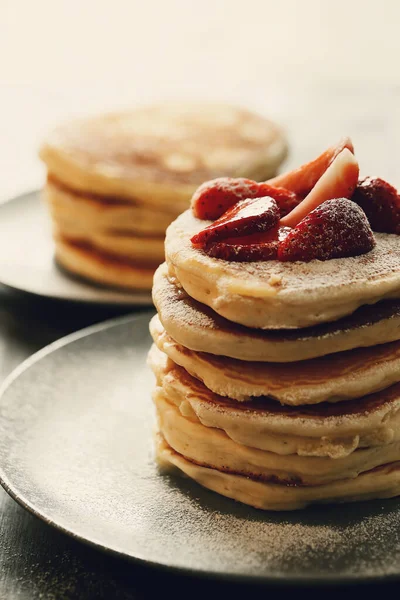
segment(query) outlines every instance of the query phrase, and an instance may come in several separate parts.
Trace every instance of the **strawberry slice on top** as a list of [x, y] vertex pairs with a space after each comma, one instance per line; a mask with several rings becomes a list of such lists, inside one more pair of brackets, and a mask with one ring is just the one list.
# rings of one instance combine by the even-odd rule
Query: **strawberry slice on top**
[[303, 201], [281, 220], [282, 225], [294, 227], [309, 213], [319, 205], [327, 200], [335, 198], [351, 198], [357, 185], [359, 173], [359, 167], [356, 158], [346, 147], [336, 157]]
[[400, 234], [400, 196], [393, 186], [378, 178], [368, 178], [358, 182], [359, 168], [350, 138], [344, 138], [340, 143], [333, 146], [313, 161], [295, 170], [263, 183], [259, 183], [245, 179], [222, 178], [203, 184], [192, 198], [192, 209], [195, 217], [217, 219], [191, 238], [193, 245], [212, 257], [233, 261], [251, 261], [272, 260], [308, 262], [315, 259], [322, 260], [355, 256], [369, 252], [376, 244], [372, 230]]
[[275, 200], [269, 197], [243, 199], [226, 211], [224, 215], [191, 238], [193, 245], [203, 247], [213, 242], [227, 238], [232, 238], [267, 231], [278, 224], [280, 216], [279, 208]]
[[235, 238], [226, 239], [220, 242], [212, 243], [204, 248], [204, 252], [212, 257], [235, 262], [250, 262], [272, 260], [276, 260], [278, 256], [278, 252], [279, 244], [285, 237], [291, 229], [283, 227], [276, 227], [266, 232]]
[[250, 179], [222, 177], [204, 183], [197, 189], [192, 198], [191, 202], [191, 206], [194, 216], [202, 220], [214, 220], [219, 218], [230, 208], [242, 200], [246, 199], [263, 197], [268, 196], [276, 200], [280, 210], [280, 215], [283, 216], [292, 210], [302, 199], [293, 192], [278, 187], [274, 187], [266, 183], [259, 183]]
[[398, 191], [390, 184], [380, 178], [367, 177], [359, 182], [351, 199], [358, 204], [364, 211], [368, 219], [372, 229], [377, 232], [391, 233], [400, 234], [400, 197]]
[[369, 252], [375, 245], [375, 239], [367, 218], [363, 210], [352, 201], [345, 198], [339, 198], [326, 201], [306, 215], [295, 228], [290, 231], [283, 241], [279, 244], [278, 255], [278, 260], [285, 261], [301, 261], [306, 262], [316, 259], [324, 261], [329, 259], [355, 256]]
[[354, 155], [354, 150], [352, 142], [349, 137], [344, 137], [336, 144], [330, 147], [315, 159], [291, 171], [282, 174], [265, 182], [272, 186], [284, 188], [293, 192], [301, 197], [305, 197], [312, 189], [328, 168], [340, 153], [345, 149], [349, 150]]
[[281, 218], [293, 210], [311, 191], [325, 172], [340, 154], [346, 149], [349, 153], [354, 153], [353, 144], [348, 136], [335, 145], [329, 148], [314, 160], [307, 163], [296, 169], [278, 176], [265, 182], [258, 182], [244, 178], [221, 177], [204, 183], [197, 189], [192, 198], [191, 205], [194, 216], [203, 220], [214, 220], [219, 218], [231, 207], [240, 201], [249, 198], [269, 196], [275, 199], [279, 207]]

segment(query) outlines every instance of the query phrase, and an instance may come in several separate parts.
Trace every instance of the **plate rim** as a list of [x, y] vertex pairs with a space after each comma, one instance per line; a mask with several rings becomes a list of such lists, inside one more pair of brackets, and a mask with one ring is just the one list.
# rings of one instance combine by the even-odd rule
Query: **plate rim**
[[[0, 274], [0, 284], [9, 289], [14, 290], [40, 298], [44, 298], [77, 304], [81, 304], [103, 306], [138, 307], [152, 307], [152, 301], [151, 290], [147, 294], [145, 291], [136, 293], [129, 290], [125, 292], [111, 287], [110, 288], [104, 287], [104, 290], [111, 292], [117, 296], [114, 300], [99, 298], [89, 298], [70, 297], [49, 293], [40, 293], [39, 291], [29, 290], [19, 286], [12, 285], [3, 281]], [[12, 204], [13, 202], [35, 200], [35, 196], [39, 200], [41, 188], [35, 188], [7, 198], [0, 202], [0, 213], [4, 206]], [[84, 284], [91, 285], [90, 280]], [[94, 288], [98, 287], [93, 284]]]
[[[14, 487], [2, 464], [0, 464], [0, 485], [13, 500], [26, 511], [47, 525], [75, 540], [106, 554], [137, 565], [178, 575], [218, 581], [272, 585], [284, 588], [296, 586], [301, 587], [316, 587], [333, 586], [339, 588], [347, 585], [351, 586], [370, 583], [388, 584], [400, 581], [400, 564], [398, 572], [380, 575], [366, 575], [362, 577], [355, 575], [345, 575], [337, 577], [332, 575], [322, 576], [292, 576], [288, 578], [287, 574], [268, 575], [254, 574], [239, 574], [232, 572], [220, 572], [181, 566], [177, 566], [150, 560], [141, 556], [136, 556], [106, 545], [98, 541], [94, 537], [90, 539], [81, 534], [49, 517]], [[0, 386], [0, 404], [5, 393], [10, 388], [20, 375], [49, 355], [61, 348], [80, 339], [129, 323], [133, 323], [138, 320], [150, 320], [155, 311], [150, 309], [145, 312], [115, 317], [78, 330], [60, 338], [42, 348], [27, 358], [8, 374]]]

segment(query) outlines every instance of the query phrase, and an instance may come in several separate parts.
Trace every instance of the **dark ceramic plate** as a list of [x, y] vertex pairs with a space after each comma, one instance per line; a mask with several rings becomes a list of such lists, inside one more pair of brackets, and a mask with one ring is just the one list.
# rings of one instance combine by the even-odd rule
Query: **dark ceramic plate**
[[189, 480], [159, 474], [153, 460], [152, 431], [154, 421], [151, 397], [153, 378], [146, 366], [146, 355], [150, 345], [148, 325], [150, 313], [137, 318], [126, 318], [94, 327], [57, 342], [28, 360], [9, 379], [3, 389], [0, 400], [0, 474], [3, 486], [22, 505], [45, 521], [81, 540], [124, 557], [168, 568], [221, 577], [239, 577], [285, 583], [344, 582], [398, 577], [400, 573], [400, 500], [370, 502], [343, 506], [325, 506], [292, 513], [263, 513], [207, 491]]
[[70, 276], [56, 265], [53, 258], [54, 252], [50, 221], [45, 207], [40, 200], [40, 192], [31, 192], [20, 196], [0, 205], [0, 282], [12, 288], [42, 296], [67, 300], [101, 304], [124, 305], [152, 305], [151, 294], [125, 292], [91, 284], [77, 278]]

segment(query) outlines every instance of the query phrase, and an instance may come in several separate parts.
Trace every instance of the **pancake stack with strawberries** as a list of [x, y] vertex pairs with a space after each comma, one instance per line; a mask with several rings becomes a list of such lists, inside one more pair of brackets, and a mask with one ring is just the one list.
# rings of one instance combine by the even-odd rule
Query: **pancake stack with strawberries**
[[359, 179], [359, 168], [350, 139], [345, 139], [305, 166], [260, 184], [246, 179], [221, 178], [203, 184], [193, 195], [191, 209], [182, 214], [166, 231], [166, 262], [156, 270], [152, 295], [158, 312], [149, 325], [154, 342], [148, 360], [157, 379], [153, 397], [158, 417], [157, 456], [160, 464], [182, 473], [215, 492], [265, 510], [291, 510], [322, 502], [344, 502], [400, 495], [400, 237], [400, 199], [396, 190], [380, 178]]
[[286, 154], [286, 141], [282, 132], [275, 124], [259, 115], [237, 107], [222, 105], [173, 103], [146, 107], [126, 112], [104, 115], [63, 125], [52, 132], [42, 145], [40, 154], [47, 167], [48, 175], [44, 195], [52, 216], [57, 262], [69, 272], [101, 284], [136, 290], [150, 290], [155, 269], [164, 260], [164, 237], [167, 226], [184, 210], [188, 208], [191, 196], [201, 182], [223, 174], [261, 179], [273, 176]]

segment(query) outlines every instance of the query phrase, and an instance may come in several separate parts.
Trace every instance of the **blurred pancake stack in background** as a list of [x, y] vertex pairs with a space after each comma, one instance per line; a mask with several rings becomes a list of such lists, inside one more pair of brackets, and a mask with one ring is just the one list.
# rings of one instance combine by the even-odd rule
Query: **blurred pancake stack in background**
[[69, 272], [100, 284], [135, 290], [150, 290], [155, 269], [164, 259], [164, 235], [166, 228], [188, 205], [194, 190], [204, 181], [221, 176], [248, 177], [258, 180], [267, 179], [275, 174], [287, 151], [286, 141], [280, 129], [270, 121], [249, 111], [228, 105], [164, 104], [72, 122], [55, 129], [42, 144], [40, 155], [48, 170], [44, 196], [52, 217], [57, 262]]

